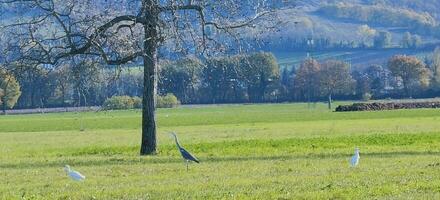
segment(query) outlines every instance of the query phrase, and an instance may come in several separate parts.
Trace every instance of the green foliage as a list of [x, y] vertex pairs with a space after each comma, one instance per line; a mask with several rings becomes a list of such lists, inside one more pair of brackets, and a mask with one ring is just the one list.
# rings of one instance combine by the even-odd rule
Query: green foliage
[[102, 106], [104, 110], [118, 110], [133, 109], [134, 107], [134, 101], [132, 97], [126, 96], [113, 96], [113, 97], [106, 99]]
[[170, 93], [164, 96], [157, 96], [157, 105], [155, 105], [159, 108], [171, 108], [178, 107], [181, 103], [174, 94]]
[[180, 100], [184, 103], [208, 103], [243, 102], [247, 101], [254, 102], [261, 102], [275, 89], [271, 87], [278, 83], [280, 70], [278, 64], [274, 55], [270, 53], [254, 53], [256, 54], [221, 57], [215, 57], [207, 59], [204, 63], [194, 58], [188, 58], [174, 62], [165, 62], [161, 65], [159, 85], [160, 90], [159, 94], [173, 93]]
[[202, 73], [203, 92], [209, 94], [210, 103], [223, 102], [241, 102], [245, 101], [250, 102], [261, 102], [267, 99], [273, 89], [271, 87], [279, 82], [280, 74], [280, 69], [275, 56], [271, 53], [260, 52], [249, 55], [241, 55], [235, 56], [214, 58], [207, 60], [206, 67], [203, 68]]
[[[18, 104], [22, 107], [30, 107], [34, 108], [39, 107], [46, 107], [45, 103], [48, 101], [52, 94], [57, 94], [54, 90], [58, 85], [54, 79], [50, 80], [56, 76], [49, 76], [50, 71], [40, 65], [35, 66], [23, 65], [17, 65], [13, 68], [17, 69], [14, 74], [20, 84], [20, 86], [22, 93], [19, 99]], [[70, 92], [78, 96], [74, 91]]]
[[[96, 112], [82, 113], [86, 133], [79, 131], [78, 115], [74, 113], [44, 114], [0, 117], [0, 177], [0, 199], [232, 199], [407, 199], [436, 199], [440, 194], [440, 176], [437, 146], [440, 146], [440, 127], [438, 110], [432, 109], [372, 112], [336, 113], [326, 110], [324, 104], [318, 104], [315, 110], [308, 109], [306, 104], [283, 104], [275, 105], [209, 106], [203, 108], [158, 109], [158, 139], [160, 146], [158, 155], [139, 158], [139, 128], [141, 112], [137, 111]], [[192, 164], [187, 172], [173, 141], [167, 134], [171, 131], [176, 131], [183, 146], [202, 161], [200, 165]], [[88, 177], [84, 183], [73, 183], [62, 171], [63, 164], [68, 164]], [[361, 164], [355, 170], [349, 167], [348, 161], [355, 147], [361, 147]]]
[[133, 108], [137, 109], [141, 109], [142, 107], [142, 98], [135, 96], [136, 97], [132, 97], [133, 104]]
[[265, 96], [268, 88], [273, 83], [278, 81], [280, 77], [280, 70], [279, 66], [275, 57], [272, 53], [267, 53], [261, 52], [242, 57], [240, 61], [240, 66], [236, 68], [238, 68], [241, 73], [243, 81], [247, 87], [249, 98], [252, 102], [261, 102], [265, 100]]
[[200, 78], [203, 65], [201, 61], [196, 58], [191, 57], [172, 62], [167, 62], [162, 64], [160, 68], [160, 72], [159, 85], [160, 93], [173, 93], [181, 100], [185, 103], [189, 103], [197, 101], [196, 95], [200, 82], [201, 78]]
[[240, 67], [242, 66], [240, 62], [243, 58], [243, 56], [232, 56], [228, 57], [220, 57], [208, 59], [205, 66], [202, 71], [202, 88], [201, 92], [208, 94], [205, 96], [206, 102], [212, 103], [227, 102], [233, 100], [242, 100], [243, 96], [241, 84], [244, 84], [243, 79], [242, 72]]

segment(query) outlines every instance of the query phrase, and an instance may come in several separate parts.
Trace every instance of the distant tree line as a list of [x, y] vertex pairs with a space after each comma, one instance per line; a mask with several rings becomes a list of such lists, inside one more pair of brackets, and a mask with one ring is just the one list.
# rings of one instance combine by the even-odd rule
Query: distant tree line
[[397, 42], [393, 42], [393, 36], [390, 31], [382, 30], [376, 30], [366, 25], [360, 25], [357, 32], [352, 34], [354, 38], [359, 37], [360, 39], [335, 40], [328, 37], [318, 36], [314, 38], [310, 37], [298, 38], [289, 38], [289, 37], [278, 40], [272, 40], [254, 47], [254, 48], [269, 51], [272, 49], [277, 49], [277, 51], [293, 51], [297, 50], [306, 51], [343, 50], [362, 49], [387, 49], [391, 48], [414, 49], [430, 48], [429, 44], [423, 40], [422, 36], [408, 32], [403, 33], [403, 37]]
[[[218, 57], [203, 60], [193, 57], [189, 57], [174, 61], [163, 61], [160, 65], [158, 93], [166, 99], [175, 98], [169, 94], [174, 94], [177, 99], [172, 101], [187, 104], [234, 103], [288, 102], [293, 101], [311, 102], [324, 101], [328, 102], [330, 107], [333, 99], [343, 100], [354, 99], [362, 100], [392, 98], [412, 98], [440, 96], [440, 49], [436, 48], [432, 55], [423, 60], [415, 57], [400, 55], [394, 56], [384, 65], [374, 65], [354, 71], [349, 64], [339, 60], [318, 61], [311, 58], [306, 59], [298, 66], [280, 68], [274, 55], [270, 53], [257, 53], [245, 55]], [[85, 60], [77, 63], [72, 62], [53, 69], [48, 69], [43, 66], [33, 67], [20, 66], [16, 68], [21, 70], [8, 72], [4, 66], [0, 73], [0, 104], [3, 109], [16, 108], [61, 107], [69, 106], [116, 105], [125, 101], [138, 105], [141, 94], [143, 77], [141, 69], [135, 67], [107, 69], [92, 60]], [[120, 100], [116, 98], [110, 99], [114, 96], [122, 96]]]
[[[256, 54], [227, 57], [219, 57], [207, 59], [203, 61], [196, 58], [186, 58], [175, 61], [162, 61], [160, 65], [159, 94], [165, 97], [171, 92], [183, 103], [221, 103], [244, 102], [263, 102], [268, 101], [272, 87], [279, 79], [279, 67], [274, 56], [270, 53], [254, 53]], [[83, 59], [79, 62], [69, 62], [55, 68], [41, 65], [32, 67], [15, 63], [13, 67], [2, 67], [2, 69], [17, 69], [8, 72], [8, 76], [15, 80], [17, 90], [20, 94], [16, 95], [12, 100], [7, 99], [9, 103], [7, 108], [33, 108], [102, 105], [109, 97], [118, 96], [140, 97], [142, 93], [143, 81], [142, 69], [136, 67], [114, 68], [109, 69], [92, 60]], [[2, 100], [12, 95], [4, 95], [6, 90], [0, 89], [0, 96]], [[0, 82], [7, 79], [0, 76]]]
[[278, 64], [274, 55], [270, 53], [254, 53], [256, 54], [214, 58], [209, 59], [202, 63], [199, 59], [189, 58], [173, 62], [164, 63], [160, 71], [159, 87], [160, 89], [159, 93], [164, 94], [171, 93], [175, 94], [182, 103], [223, 103], [246, 102], [260, 102], [273, 101], [276, 96], [273, 92], [277, 92], [276, 87], [279, 82], [279, 74], [280, 70]]
[[363, 100], [393, 98], [424, 98], [440, 96], [440, 50], [438, 47], [430, 58], [423, 60], [412, 56], [398, 55], [391, 57], [386, 65], [373, 65], [361, 70], [350, 70], [348, 64], [341, 61], [332, 60], [321, 63], [310, 58], [306, 60], [294, 71], [289, 71], [285, 68], [282, 74], [281, 80], [291, 79], [294, 81], [284, 81], [284, 83], [292, 83], [292, 85], [284, 84], [288, 89], [285, 91], [293, 91], [290, 96], [295, 101], [306, 101], [313, 102], [326, 100], [328, 97], [329, 107], [333, 96], [339, 99], [356, 99]]

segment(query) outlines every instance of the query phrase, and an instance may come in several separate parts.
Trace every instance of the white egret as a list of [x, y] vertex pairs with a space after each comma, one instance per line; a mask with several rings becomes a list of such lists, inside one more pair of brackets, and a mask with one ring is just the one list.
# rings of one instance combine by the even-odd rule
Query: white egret
[[350, 163], [352, 167], [356, 167], [359, 163], [360, 158], [359, 151], [360, 153], [359, 148], [355, 148], [355, 153], [352, 157]]
[[72, 180], [79, 181], [84, 181], [86, 177], [80, 173], [71, 169], [69, 165], [65, 165], [64, 170]]

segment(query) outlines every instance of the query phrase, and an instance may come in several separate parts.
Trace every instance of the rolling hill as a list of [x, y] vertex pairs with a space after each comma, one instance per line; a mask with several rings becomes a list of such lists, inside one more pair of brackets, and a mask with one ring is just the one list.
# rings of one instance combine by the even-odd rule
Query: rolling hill
[[[319, 60], [334, 59], [341, 59], [350, 63], [354, 68], [365, 67], [372, 64], [385, 64], [390, 57], [397, 54], [414, 55], [424, 59], [440, 42], [439, 32], [440, 13], [437, 9], [440, 5], [440, 1], [432, 0], [425, 1], [417, 0], [348, 0], [336, 1], [332, 0], [312, 1], [298, 0], [295, 9], [284, 10], [280, 15], [287, 25], [277, 33], [269, 33], [265, 36], [268, 43], [262, 50], [274, 52], [282, 66], [289, 67], [300, 63], [307, 56], [307, 52], [311, 51], [313, 57]], [[383, 31], [390, 32], [392, 37], [390, 47], [385, 49], [369, 48], [364, 49], [357, 46], [363, 41], [372, 45], [375, 36], [365, 39], [359, 32], [360, 27], [367, 25], [376, 33]], [[413, 35], [418, 35], [422, 38], [423, 48], [413, 49], [401, 49], [401, 43], [406, 31]], [[316, 44], [320, 40], [331, 43], [327, 48], [314, 46], [310, 48], [304, 45], [305, 41], [313, 38]], [[300, 45], [291, 44], [299, 41]], [[340, 43], [346, 45], [341, 47]]]

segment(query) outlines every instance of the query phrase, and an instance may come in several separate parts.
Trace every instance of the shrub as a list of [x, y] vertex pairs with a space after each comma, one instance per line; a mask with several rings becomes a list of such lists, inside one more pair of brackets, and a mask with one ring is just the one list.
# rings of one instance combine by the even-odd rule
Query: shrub
[[132, 109], [134, 106], [134, 99], [128, 96], [113, 96], [113, 97], [106, 99], [104, 103], [103, 104], [103, 108], [107, 110], [115, 110]]
[[142, 99], [140, 97], [134, 96], [136, 97], [132, 97], [133, 105], [134, 108], [138, 109], [142, 108]]
[[[136, 97], [122, 96], [113, 96], [113, 97], [106, 99], [102, 106], [104, 110], [118, 110], [131, 109], [135, 108], [137, 109], [142, 108], [142, 100], [140, 97], [134, 96]], [[181, 103], [177, 98], [175, 95], [170, 93], [164, 96], [157, 96], [157, 107], [160, 108], [171, 108], [179, 106]]]
[[362, 96], [362, 100], [365, 101], [370, 101], [372, 98], [372, 94], [367, 92], [368, 93], [364, 93]]
[[157, 107], [160, 108], [171, 108], [179, 106], [181, 103], [174, 94], [168, 93], [170, 94], [168, 94], [164, 96], [157, 96]]

